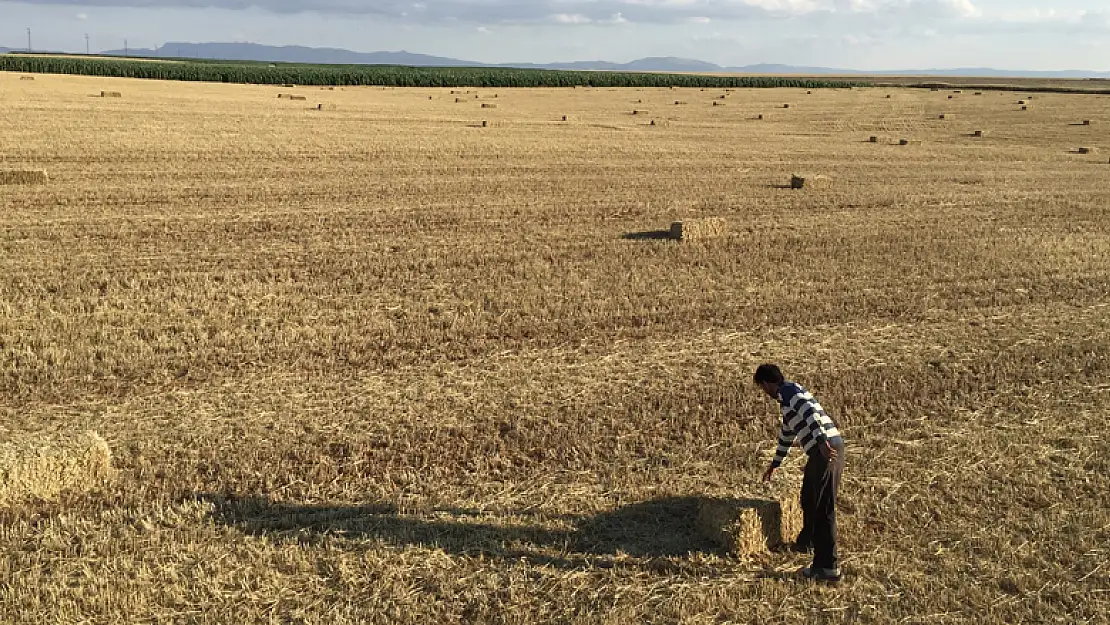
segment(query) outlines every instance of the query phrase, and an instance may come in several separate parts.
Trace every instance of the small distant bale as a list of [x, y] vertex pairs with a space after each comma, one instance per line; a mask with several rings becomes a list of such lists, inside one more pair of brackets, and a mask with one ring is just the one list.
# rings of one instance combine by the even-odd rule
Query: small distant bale
[[674, 104], [677, 105], [684, 105], [687, 103], [684, 101], [675, 101]]
[[690, 241], [703, 240], [721, 237], [727, 232], [727, 223], [724, 218], [716, 217], [709, 217], [672, 222], [670, 230], [670, 237], [675, 240], [682, 241]]
[[316, 105], [316, 110], [335, 110], [336, 106], [330, 103], [321, 103]]
[[1077, 150], [1079, 154], [1085, 155], [1099, 152], [1098, 149], [1094, 147], [1081, 147]]
[[117, 91], [101, 91], [100, 97], [105, 98], [122, 98], [122, 93]]
[[892, 95], [890, 94], [888, 94], [884, 97], [887, 99], [892, 99]]
[[428, 100], [433, 100], [433, 96], [428, 96]]
[[948, 95], [948, 99], [950, 100], [955, 98], [954, 97], [953, 95]]
[[954, 90], [953, 93], [956, 94], [961, 94], [964, 92], [961, 90]]
[[637, 115], [641, 114], [642, 111], [635, 109], [630, 113], [633, 115]]
[[748, 555], [762, 553], [790, 542], [800, 532], [802, 525], [802, 512], [796, 496], [773, 499], [736, 499], [716, 498], [702, 500], [694, 526], [701, 535], [729, 553], [736, 555]]
[[949, 113], [939, 114], [939, 119], [942, 120], [949, 120], [953, 119], [956, 115]]
[[489, 109], [497, 108], [497, 105], [492, 103], [482, 103], [480, 108]]
[[34, 81], [36, 77], [32, 76], [21, 76], [20, 79], [22, 81]]
[[764, 120], [764, 116], [763, 114], [759, 114], [757, 117], [758, 120]]
[[0, 185], [46, 185], [49, 179], [46, 170], [0, 170]]
[[727, 95], [722, 95], [718, 96], [718, 99], [722, 100], [726, 99]]
[[712, 106], [716, 107], [717, 106], [725, 106], [725, 104], [721, 102], [716, 101], [712, 101]]
[[972, 95], [977, 96], [982, 96], [983, 94], [983, 92], [976, 92]]
[[869, 138], [869, 142], [872, 143], [878, 143], [879, 141], [879, 137], [877, 136], [870, 136]]
[[920, 140], [915, 140], [904, 138], [899, 140], [899, 146], [918, 145], [922, 144]]
[[782, 105], [783, 110], [784, 109], [788, 109], [790, 108], [790, 104], [788, 103], [786, 103]]
[[460, 103], [464, 101], [462, 98], [460, 98], [456, 97], [455, 100], [456, 103]]
[[807, 95], [812, 95], [812, 91], [811, 90], [807, 90]]
[[655, 121], [656, 120], [651, 120], [649, 125], [651, 126], [655, 126], [657, 125]]
[[1091, 120], [1087, 119], [1082, 121], [1082, 125], [1086, 126], [1090, 126], [1092, 124]]
[[1030, 108], [1026, 105], [1023, 105], [1021, 108], [1022, 111], [1028, 111], [1029, 109]]
[[295, 84], [291, 84], [287, 83], [282, 85], [283, 88], [295, 88], [296, 86]]
[[39, 500], [55, 500], [61, 493], [87, 491], [99, 486], [111, 476], [111, 452], [103, 438], [93, 432], [48, 436], [34, 436], [28, 435], [6, 436], [0, 448], [0, 507]]
[[484, 120], [481, 122], [481, 126], [484, 128], [488, 127], [489, 124], [488, 121]]
[[1025, 100], [1020, 100], [1019, 99], [1018, 104], [1021, 105], [1027, 104], [1027, 101]]
[[981, 138], [985, 136], [985, 132], [982, 130], [975, 130], [973, 133], [973, 137], [976, 137]]
[[563, 122], [567, 122], [568, 120], [568, 116], [566, 115], [562, 115], [562, 120]]
[[822, 188], [828, 185], [829, 181], [828, 177], [823, 175], [805, 176], [794, 174], [792, 176], [790, 185], [792, 189], [815, 188]]
[[288, 98], [291, 96], [288, 94], [279, 93], [278, 95], [277, 93], [277, 98], [280, 99]]
[[293, 101], [302, 101], [307, 100], [307, 96], [293, 95], [289, 95], [288, 98], [289, 99]]

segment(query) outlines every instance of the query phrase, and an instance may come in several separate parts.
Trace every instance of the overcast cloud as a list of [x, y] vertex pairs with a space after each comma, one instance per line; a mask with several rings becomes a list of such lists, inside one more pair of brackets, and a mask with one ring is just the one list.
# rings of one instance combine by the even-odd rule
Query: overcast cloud
[[125, 37], [131, 47], [156, 47], [168, 41], [250, 41], [267, 44], [342, 47], [363, 51], [399, 49], [486, 62], [540, 62], [602, 59], [621, 62], [644, 56], [684, 56], [732, 66], [764, 62], [874, 69], [992, 66], [1007, 69], [1110, 69], [1110, 11], [1103, 0], [537, 0], [522, 2], [503, 0], [119, 0], [0, 2], [0, 46], [26, 48], [26, 28], [32, 28], [36, 48], [84, 51], [84, 33], [89, 33], [91, 51], [121, 47]]

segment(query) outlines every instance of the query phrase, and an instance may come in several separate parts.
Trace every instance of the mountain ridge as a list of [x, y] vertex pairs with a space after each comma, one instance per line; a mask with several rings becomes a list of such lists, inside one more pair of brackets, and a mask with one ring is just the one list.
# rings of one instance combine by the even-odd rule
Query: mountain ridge
[[[1110, 78], [1110, 72], [1079, 70], [1002, 70], [983, 67], [915, 70], [877, 71], [762, 63], [743, 66], [723, 66], [695, 59], [676, 57], [648, 57], [620, 63], [599, 60], [546, 63], [504, 63], [492, 64], [460, 59], [400, 51], [358, 52], [340, 48], [296, 46], [273, 46], [252, 43], [218, 42], [202, 43], [168, 42], [155, 49], [110, 50], [99, 53], [103, 55], [147, 57], [219, 59], [248, 61], [323, 64], [400, 65], [422, 67], [491, 67], [556, 70], [755, 74], [906, 76], [1032, 78]], [[0, 53], [17, 52], [22, 50], [0, 47]]]

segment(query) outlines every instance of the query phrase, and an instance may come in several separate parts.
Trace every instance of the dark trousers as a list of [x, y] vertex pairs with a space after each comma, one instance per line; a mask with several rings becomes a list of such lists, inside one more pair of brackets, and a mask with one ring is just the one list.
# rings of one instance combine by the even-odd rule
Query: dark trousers
[[801, 494], [801, 504], [803, 512], [803, 528], [797, 539], [798, 545], [811, 545], [814, 551], [813, 568], [834, 569], [838, 566], [837, 548], [836, 511], [837, 494], [845, 462], [845, 452], [843, 442], [829, 443], [837, 452], [837, 458], [832, 461], [826, 460], [815, 447], [805, 466]]

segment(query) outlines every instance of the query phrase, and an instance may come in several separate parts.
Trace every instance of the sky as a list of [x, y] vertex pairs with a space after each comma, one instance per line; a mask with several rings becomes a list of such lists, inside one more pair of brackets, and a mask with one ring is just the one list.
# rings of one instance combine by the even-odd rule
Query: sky
[[33, 49], [85, 52], [87, 33], [90, 51], [124, 48], [155, 48], [169, 41], [204, 42], [246, 41], [263, 44], [345, 48], [357, 51], [402, 50], [488, 63], [593, 60], [624, 62], [647, 56], [679, 56], [730, 66], [766, 63], [876, 70], [992, 67], [997, 69], [1110, 71], [1110, 2], [1104, 0], [374, 0], [114, 0], [11, 2], [0, 0], [0, 47], [27, 48], [27, 28], [31, 29]]

